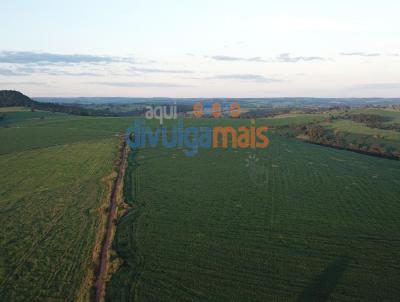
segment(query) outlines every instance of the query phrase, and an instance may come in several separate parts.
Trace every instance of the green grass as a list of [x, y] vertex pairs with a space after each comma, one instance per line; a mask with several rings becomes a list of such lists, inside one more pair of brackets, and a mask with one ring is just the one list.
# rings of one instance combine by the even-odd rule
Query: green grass
[[30, 111], [31, 109], [27, 107], [20, 107], [16, 106], [14, 107], [0, 107], [0, 113], [13, 112], [23, 112]]
[[62, 114], [55, 114], [48, 112], [40, 112], [46, 116], [50, 116], [50, 118], [43, 119], [37, 118], [39, 112], [13, 112], [15, 116], [9, 117], [7, 127], [0, 127], [0, 141], [5, 143], [0, 144], [0, 155], [8, 153], [46, 147], [73, 143], [92, 140], [97, 140], [105, 138], [112, 138], [124, 133], [125, 129], [131, 124], [133, 118], [115, 118], [83, 117], [73, 116]]
[[396, 123], [400, 123], [400, 111], [386, 108], [363, 108], [361, 109], [353, 109], [349, 111], [349, 113], [354, 114], [361, 114], [359, 113], [365, 114], [369, 114], [378, 115], [386, 117], [390, 119], [390, 121], [386, 122], [387, 124]]
[[323, 114], [294, 114], [292, 115], [285, 115], [277, 116], [273, 118], [269, 118], [263, 119], [263, 123], [264, 122], [269, 126], [276, 126], [291, 125], [306, 124], [314, 122], [320, 122], [324, 120], [327, 116]]
[[34, 124], [30, 123], [29, 126], [42, 127], [51, 127], [69, 129], [89, 129], [94, 130], [107, 131], [116, 133], [123, 132], [132, 122], [133, 118], [129, 117], [122, 117], [124, 118], [116, 117], [77, 117], [75, 116], [72, 118], [54, 121], [56, 120], [40, 121], [40, 122], [34, 120]]
[[[20, 112], [12, 114], [13, 122], [0, 129], [0, 219], [1, 223], [0, 236], [0, 301], [75, 301], [84, 281], [85, 274], [93, 265], [93, 250], [100, 221], [100, 207], [107, 203], [106, 188], [104, 177], [111, 174], [118, 152], [119, 136], [130, 123], [127, 119], [88, 118], [37, 112]], [[41, 119], [37, 116], [45, 115], [46, 119]]]
[[0, 154], [12, 153], [32, 149], [41, 148], [58, 145], [62, 145], [86, 141], [94, 141], [105, 138], [115, 137], [116, 135], [107, 131], [98, 131], [82, 128], [70, 129], [50, 127], [49, 128], [43, 127], [35, 127], [17, 128], [10, 128], [0, 129], [0, 140], [5, 143], [0, 145]]
[[84, 142], [4, 155], [0, 157], [1, 172], [0, 177], [0, 214], [2, 225], [0, 236], [2, 244], [0, 281], [1, 295], [6, 301], [42, 301], [51, 298], [72, 301], [83, 280], [83, 273], [90, 263], [95, 236], [99, 221], [99, 209], [105, 190], [105, 184], [100, 180], [106, 175], [110, 174], [117, 151], [116, 145], [118, 140], [114, 138], [88, 142]]
[[400, 151], [400, 132], [393, 130], [387, 130], [376, 128], [371, 128], [362, 123], [358, 123], [348, 120], [336, 120], [332, 123], [321, 124], [327, 129], [329, 129], [335, 132], [341, 132], [343, 140], [347, 143], [351, 143], [360, 144], [366, 146], [376, 145], [382, 147], [387, 150], [395, 150]]
[[361, 135], [381, 137], [382, 139], [395, 140], [400, 141], [400, 132], [392, 130], [386, 130], [377, 128], [373, 128], [369, 127], [364, 124], [355, 122], [348, 120], [338, 120], [330, 124], [326, 124], [327, 127], [334, 130]]
[[[197, 156], [191, 158], [183, 155], [182, 150], [157, 148], [141, 149], [135, 157], [137, 163], [131, 164], [127, 179], [131, 181], [127, 199], [135, 205], [133, 210], [119, 221], [114, 246], [126, 262], [113, 276], [107, 288], [107, 301], [326, 301], [397, 301], [400, 294], [400, 243], [399, 239], [400, 225], [398, 218], [400, 214], [400, 166], [399, 162], [308, 144], [272, 135], [269, 149], [255, 151], [258, 162], [246, 166], [250, 150], [201, 150]], [[210, 123], [209, 119], [194, 123]]]
[[[269, 119], [264, 119], [263, 122], [270, 126], [287, 126], [313, 123], [317, 123], [332, 133], [340, 132], [342, 141], [345, 145], [354, 144], [366, 146], [379, 146], [388, 151], [400, 151], [400, 132], [395, 130], [389, 130], [377, 128], [372, 128], [363, 123], [358, 123], [348, 119], [339, 118], [345, 114], [371, 114], [380, 115], [389, 119], [383, 125], [388, 125], [400, 123], [400, 111], [396, 110], [380, 108], [358, 108], [342, 111], [333, 110], [323, 114], [302, 114], [284, 115]], [[278, 129], [277, 132], [285, 136], [291, 136], [293, 137], [297, 135], [292, 129]], [[338, 118], [331, 121], [327, 121], [328, 116], [335, 116]]]
[[12, 112], [4, 112], [5, 116], [3, 120], [0, 120], [0, 127], [9, 126], [16, 123], [30, 121], [42, 121], [50, 119], [52, 120], [55, 119], [72, 118], [70, 116], [62, 113], [55, 113], [43, 111], [33, 111], [35, 112], [27, 111], [16, 111]]
[[[107, 287], [107, 301], [325, 301], [397, 301], [400, 294], [400, 240], [400, 203], [400, 162], [312, 145], [271, 134], [269, 149], [253, 151], [259, 160], [247, 166], [250, 150], [201, 150], [196, 157], [186, 157], [181, 149], [148, 148], [130, 154], [124, 196], [132, 206], [129, 214], [119, 219], [114, 246], [125, 263], [113, 276]], [[0, 129], [0, 248], [0, 301], [73, 301], [82, 285], [85, 272], [90, 267], [93, 249], [105, 187], [102, 178], [110, 173], [117, 153], [118, 136], [133, 122], [131, 118], [79, 117], [47, 113], [43, 120], [34, 112], [7, 113], [10, 118]], [[321, 115], [302, 115], [258, 120], [259, 125], [295, 124], [325, 120]], [[185, 120], [193, 126], [248, 125], [249, 119], [213, 119]], [[356, 136], [374, 137], [373, 129], [352, 123], [347, 125], [335, 121], [331, 126]], [[399, 142], [391, 130], [386, 136], [392, 141]]]

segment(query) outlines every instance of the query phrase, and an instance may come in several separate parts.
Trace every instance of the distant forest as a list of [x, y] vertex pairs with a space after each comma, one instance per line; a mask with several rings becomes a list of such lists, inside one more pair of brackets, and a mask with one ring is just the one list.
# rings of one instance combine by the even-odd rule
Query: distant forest
[[[123, 107], [123, 106], [110, 103], [109, 106], [98, 106], [94, 104], [89, 105], [87, 104], [63, 103], [62, 104], [53, 102], [35, 101], [18, 91], [10, 90], [0, 90], [0, 107], [26, 107], [31, 108], [32, 111], [37, 110], [66, 113], [68, 114], [86, 116], [139, 116], [144, 114], [146, 110], [143, 105], [152, 105], [151, 98], [149, 102], [135, 108], [131, 108], [118, 110], [112, 110], [109, 108], [119, 109], [116, 107]], [[187, 104], [177, 105], [177, 112], [187, 112], [192, 110], [192, 106]], [[160, 104], [153, 104], [156, 105]]]
[[[20, 92], [11, 90], [2, 90], [0, 93], [0, 107], [10, 107], [14, 106], [23, 107], [29, 107], [32, 111], [37, 110], [41, 110], [53, 112], [58, 112], [76, 115], [87, 116], [114, 116], [117, 114], [112, 113], [108, 110], [96, 110], [89, 108], [85, 108], [81, 106], [68, 104], [63, 105], [55, 103], [43, 102], [38, 102], [33, 100]], [[142, 110], [134, 110], [136, 111], [123, 114], [137, 115], [143, 113]]]

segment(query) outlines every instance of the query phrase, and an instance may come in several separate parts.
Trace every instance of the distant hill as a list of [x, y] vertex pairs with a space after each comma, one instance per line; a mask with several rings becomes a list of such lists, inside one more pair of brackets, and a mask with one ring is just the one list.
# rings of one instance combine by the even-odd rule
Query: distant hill
[[[27, 107], [33, 110], [40, 110], [54, 112], [59, 112], [76, 115], [87, 116], [136, 116], [143, 115], [146, 111], [143, 107], [131, 108], [124, 108], [124, 110], [112, 110], [112, 107], [97, 105], [95, 101], [91, 106], [84, 103], [59, 102], [55, 102], [61, 98], [37, 98], [37, 100], [33, 100], [27, 96], [18, 91], [8, 90], [0, 90], [0, 107]], [[178, 112], [186, 112], [192, 110], [192, 106], [182, 105], [178, 105]], [[72, 101], [76, 99], [68, 99]]]
[[28, 97], [20, 92], [11, 90], [0, 90], [0, 107], [30, 107], [34, 106], [37, 102], [32, 100]]
[[111, 116], [112, 114], [105, 110], [96, 110], [85, 108], [75, 105], [68, 104], [64, 105], [53, 103], [41, 102], [35, 101], [18, 91], [10, 90], [0, 90], [0, 107], [27, 107], [32, 108], [32, 111], [36, 109], [41, 110], [55, 112], [60, 112], [70, 114], [88, 116]]

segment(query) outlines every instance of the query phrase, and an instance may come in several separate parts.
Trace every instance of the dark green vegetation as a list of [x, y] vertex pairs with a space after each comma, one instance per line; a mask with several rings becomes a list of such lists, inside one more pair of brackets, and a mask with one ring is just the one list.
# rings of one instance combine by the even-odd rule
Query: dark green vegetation
[[[118, 103], [113, 102], [113, 98], [106, 98], [106, 103], [101, 102], [101, 98], [78, 98], [65, 99], [63, 98], [39, 98], [40, 101], [33, 100], [20, 92], [11, 90], [0, 90], [0, 108], [13, 107], [18, 107], [20, 106], [29, 108], [33, 111], [38, 110], [53, 112], [58, 112], [83, 116], [100, 116], [105, 117], [116, 116], [120, 117], [129, 116], [135, 116], [144, 115], [146, 110], [144, 105], [161, 105], [157, 103], [157, 99], [147, 98], [149, 99], [132, 99], [126, 104], [127, 100]], [[177, 105], [177, 112], [187, 112], [192, 110], [192, 104], [181, 104], [183, 103]], [[0, 122], [6, 117], [0, 112]], [[172, 99], [167, 102], [173, 105], [173, 100]], [[164, 104], [163, 100], [160, 104]]]
[[1, 223], [0, 236], [0, 301], [75, 301], [88, 295], [90, 284], [84, 284], [84, 278], [93, 266], [93, 250], [100, 223], [100, 208], [108, 204], [105, 177], [111, 175], [118, 152], [119, 135], [130, 123], [128, 119], [76, 117], [64, 114], [36, 111], [34, 112], [6, 112], [7, 118], [0, 123], [0, 219]]
[[0, 107], [7, 107], [18, 106], [29, 107], [33, 106], [36, 102], [32, 100], [28, 97], [17, 91], [9, 90], [0, 90]]
[[20, 122], [34, 121], [47, 120], [52, 119], [50, 120], [68, 118], [68, 116], [64, 114], [60, 113], [55, 113], [44, 111], [33, 111], [35, 112], [27, 111], [16, 111], [14, 112], [4, 112], [0, 113], [3, 117], [0, 121], [0, 127], [8, 127], [9, 125], [14, 124]]
[[[113, 275], [107, 289], [107, 301], [344, 301], [397, 301], [400, 294], [400, 222], [400, 162], [310, 144], [271, 133], [269, 148], [264, 150], [201, 150], [195, 158], [186, 157], [181, 150], [158, 148], [143, 149], [131, 156], [126, 178], [125, 197], [132, 207], [129, 213], [119, 220], [114, 245], [125, 264]], [[248, 120], [210, 120], [192, 120], [191, 124], [247, 124]]]
[[[5, 107], [21, 106], [31, 108], [32, 111], [37, 110], [42, 110], [52, 112], [60, 112], [70, 114], [86, 116], [114, 116], [109, 110], [97, 110], [89, 108], [85, 108], [76, 104], [65, 104], [63, 105], [55, 103], [47, 102], [38, 102], [31, 99], [25, 95], [20, 92], [12, 90], [0, 90], [0, 108]], [[0, 120], [2, 120], [2, 116], [0, 116]]]
[[[382, 108], [365, 108], [361, 109], [329, 110], [321, 114], [298, 114], [288, 117], [284, 116], [265, 120], [274, 128], [279, 129], [279, 133], [287, 137], [297, 137], [310, 142], [327, 146], [354, 151], [375, 156], [379, 156], [394, 159], [400, 159], [400, 110], [396, 109]], [[273, 122], [275, 120], [281, 121], [279, 123]]]

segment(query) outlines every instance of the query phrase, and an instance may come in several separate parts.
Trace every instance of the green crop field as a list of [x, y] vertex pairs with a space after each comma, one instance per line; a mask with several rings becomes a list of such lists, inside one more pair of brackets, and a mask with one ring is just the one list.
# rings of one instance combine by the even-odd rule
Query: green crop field
[[349, 141], [358, 141], [361, 137], [363, 141], [368, 144], [376, 144], [384, 146], [389, 146], [395, 148], [396, 150], [400, 150], [400, 132], [393, 130], [388, 130], [376, 128], [371, 128], [362, 123], [358, 123], [348, 120], [337, 120], [330, 124], [321, 124], [330, 129], [334, 131], [339, 131], [345, 135], [345, 139]]
[[264, 121], [267, 125], [272, 126], [292, 125], [301, 124], [307, 124], [313, 122], [320, 122], [327, 118], [327, 115], [323, 114], [293, 114], [291, 115], [287, 114], [283, 114], [272, 118], [268, 118], [264, 119]]
[[[107, 301], [335, 301], [397, 301], [400, 294], [400, 222], [400, 162], [315, 145], [271, 135], [269, 147], [265, 150], [225, 149], [200, 150], [196, 157], [186, 157], [180, 149], [144, 148], [130, 155], [130, 165], [126, 174], [125, 198], [133, 208], [118, 221], [114, 247], [125, 262], [113, 276], [107, 288]], [[227, 121], [195, 120], [192, 124], [213, 124]], [[249, 123], [245, 120], [230, 120], [236, 125]]]
[[[270, 131], [270, 146], [264, 150], [234, 149], [200, 149], [197, 156], [185, 157], [183, 149], [145, 148], [131, 152], [125, 178], [124, 197], [131, 207], [127, 214], [118, 219], [113, 246], [123, 263], [111, 277], [106, 293], [106, 301], [397, 301], [400, 294], [400, 226], [398, 218], [400, 214], [400, 162], [308, 144], [276, 135]], [[74, 301], [87, 295], [88, 285], [85, 280], [88, 270], [93, 269], [93, 251], [99, 227], [101, 208], [107, 203], [105, 177], [111, 174], [118, 151], [119, 136], [132, 122], [132, 118], [81, 117], [37, 111], [33, 112], [6, 112], [6, 118], [0, 126], [0, 216], [1, 222], [0, 301]], [[320, 122], [326, 127], [368, 137], [384, 133], [392, 142], [399, 143], [396, 131], [369, 128], [364, 125], [340, 120], [325, 125], [326, 114], [301, 114], [257, 120], [258, 125], [276, 126]], [[185, 126], [249, 126], [249, 119], [185, 119]]]
[[[0, 122], [0, 127], [6, 127], [14, 123], [14, 126], [19, 123], [33, 122], [38, 121], [38, 122], [51, 119], [51, 120], [62, 119], [68, 119], [73, 117], [65, 114], [59, 113], [55, 113], [43, 111], [33, 111], [35, 112], [27, 111], [23, 111], [20, 109], [14, 109], [17, 111], [9, 111], [2, 109], [5, 111], [0, 111], [4, 118]], [[9, 108], [8, 106], [4, 108]], [[13, 110], [12, 108], [8, 110]]]
[[107, 202], [105, 177], [111, 174], [117, 157], [120, 138], [115, 135], [117, 131], [122, 132], [129, 123], [124, 119], [125, 127], [112, 120], [98, 121], [93, 118], [79, 118], [62, 114], [56, 114], [45, 112], [7, 112], [4, 127], [0, 127], [0, 219], [1, 223], [0, 238], [1, 247], [0, 260], [0, 301], [75, 301], [86, 289], [84, 283], [85, 274], [93, 265], [93, 250], [100, 223], [100, 210]]
[[20, 107], [16, 106], [14, 107], [0, 107], [0, 113], [13, 112], [24, 112], [31, 111], [30, 108], [26, 107]]
[[389, 119], [391, 119], [387, 122], [388, 124], [393, 123], [400, 123], [400, 110], [391, 109], [385, 108], [361, 108], [359, 109], [353, 109], [349, 110], [349, 113], [354, 114], [361, 114], [359, 113], [366, 114], [370, 114], [383, 116]]
[[[331, 110], [321, 114], [309, 114], [299, 113], [279, 115], [273, 118], [269, 118], [263, 119], [263, 123], [265, 123], [272, 128], [276, 126], [282, 126], [283, 129], [277, 129], [276, 132], [284, 136], [301, 137], [308, 139], [308, 137], [305, 129], [312, 124], [321, 126], [325, 130], [325, 134], [332, 137], [336, 136], [342, 147], [351, 147], [354, 151], [354, 146], [359, 146], [356, 148], [374, 148], [386, 151], [387, 153], [400, 151], [400, 133], [398, 129], [400, 118], [400, 110], [385, 108], [356, 108], [358, 109], [335, 110]], [[373, 126], [366, 123], [353, 121], [349, 116], [354, 114], [373, 115], [378, 115], [386, 119], [378, 125]], [[296, 132], [292, 126], [302, 125], [304, 128], [302, 133]]]

